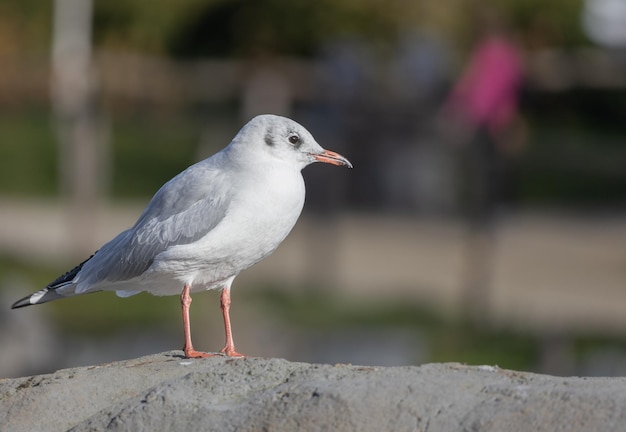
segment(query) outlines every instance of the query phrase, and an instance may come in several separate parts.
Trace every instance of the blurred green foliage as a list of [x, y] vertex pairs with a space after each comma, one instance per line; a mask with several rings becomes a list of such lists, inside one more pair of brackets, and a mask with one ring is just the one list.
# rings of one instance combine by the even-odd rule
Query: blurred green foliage
[[[194, 161], [202, 127], [191, 119], [174, 116], [155, 117], [138, 114], [116, 118], [112, 129], [113, 155], [113, 175], [110, 193], [117, 197], [144, 197], [153, 194], [159, 187]], [[49, 113], [38, 109], [9, 112], [0, 115], [0, 142], [4, 143], [0, 148], [0, 194], [14, 196], [24, 195], [45, 196], [56, 195], [59, 191], [57, 164], [57, 145]]]
[[[135, 327], [145, 328], [149, 326], [171, 326], [180, 320], [179, 300], [176, 296], [164, 297], [157, 297], [146, 294], [142, 294], [124, 299], [118, 297], [113, 293], [109, 292], [74, 297], [47, 304], [43, 309], [54, 321], [60, 330], [69, 334], [88, 335], [95, 337], [107, 336], [118, 333], [128, 328]], [[32, 287], [43, 287], [60, 275], [66, 269], [53, 266], [46, 262], [27, 263], [18, 259], [0, 255], [0, 282], [6, 284], [13, 280], [22, 281]]]
[[[424, 343], [427, 357], [418, 360], [425, 362], [457, 362], [475, 365], [495, 365], [507, 369], [531, 371], [541, 371], [542, 349], [552, 341], [548, 335], [490, 323], [475, 323], [460, 316], [442, 313], [440, 309], [415, 300], [395, 299], [386, 301], [374, 300], [356, 300], [352, 297], [337, 295], [337, 290], [310, 287], [306, 291], [265, 286], [250, 290], [245, 294], [255, 305], [283, 322], [285, 326], [308, 330], [331, 332], [335, 330], [358, 329], [387, 330], [391, 334], [395, 332], [408, 332], [415, 341], [416, 346]], [[575, 366], [583, 363], [587, 357], [601, 351], [610, 350], [617, 352], [626, 352], [626, 340], [622, 337], [599, 336], [592, 333], [573, 332], [560, 334], [568, 343], [571, 350], [568, 359]]]
[[[440, 2], [390, 0], [383, 2], [372, 0], [306, 0], [295, 2], [280, 0], [156, 0], [149, 2], [130, 2], [119, 0], [95, 0], [94, 5], [94, 43], [96, 49], [138, 52], [185, 58], [205, 56], [252, 56], [268, 53], [302, 56], [312, 56], [329, 40], [345, 35], [359, 35], [383, 51], [403, 33], [423, 27], [437, 29], [451, 46], [462, 52], [472, 46], [481, 14], [489, 7], [496, 7], [506, 16], [531, 48], [544, 44], [566, 48], [586, 43], [580, 24], [582, 0], [507, 0], [488, 2], [469, 0], [448, 0]], [[543, 93], [533, 101], [529, 119], [532, 145], [526, 153], [519, 174], [521, 200], [542, 202], [556, 198], [565, 202], [616, 203], [626, 198], [626, 172], [616, 165], [623, 160], [623, 114], [626, 109], [624, 92], [589, 89], [558, 93], [553, 96]], [[111, 110], [113, 172], [110, 187], [111, 195], [118, 197], [150, 196], [168, 179], [196, 160], [207, 116], [191, 106], [174, 115], [161, 115], [148, 109], [130, 113], [118, 113], [113, 106]], [[54, 132], [45, 107], [25, 107], [20, 110], [8, 110], [0, 114], [0, 194], [52, 195], [58, 193], [57, 160]], [[13, 0], [0, 3], [0, 55], [49, 54], [53, 3], [30, 0]], [[230, 111], [231, 107], [221, 105], [220, 110]]]
[[116, 120], [113, 128], [114, 156], [114, 174], [112, 184], [112, 192], [115, 197], [140, 197], [152, 195], [167, 181], [194, 162], [201, 133], [201, 126], [189, 119], [167, 116], [156, 119], [137, 114], [129, 117]]
[[37, 109], [32, 109], [25, 116], [23, 112], [9, 111], [0, 114], [0, 165], [0, 193], [7, 195], [49, 195], [58, 192], [58, 182], [56, 177], [57, 161], [57, 143], [52, 131], [49, 112]]
[[[502, 368], [529, 371], [540, 371], [542, 350], [549, 341], [542, 334], [494, 325], [477, 325], [458, 316], [442, 313], [439, 309], [417, 301], [397, 298], [385, 301], [357, 299], [336, 295], [338, 291], [328, 287], [311, 286], [306, 289], [263, 285], [247, 288], [238, 294], [239, 300], [251, 304], [286, 328], [294, 329], [306, 336], [310, 330], [316, 334], [350, 330], [399, 332], [409, 336], [407, 344], [413, 339], [426, 355], [413, 362], [458, 362], [476, 365], [496, 365]], [[106, 337], [124, 332], [131, 328], [136, 330], [160, 328], [167, 332], [180, 326], [179, 300], [176, 296], [156, 297], [144, 293], [125, 299], [118, 298], [113, 293], [96, 293], [50, 303], [42, 307], [60, 329], [70, 337], [85, 335], [95, 338]], [[626, 352], [626, 340], [622, 337], [601, 336], [591, 333], [574, 332], [560, 335], [567, 338], [571, 363], [584, 367], [585, 360], [600, 352]], [[0, 256], [0, 281], [24, 279], [34, 286], [43, 286], [63, 271], [40, 262], [36, 265]]]
[[[442, 2], [391, 0], [383, 2], [375, 0], [305, 0], [294, 2], [283, 0], [155, 0], [148, 2], [131, 2], [120, 0], [95, 0], [94, 5], [94, 41], [97, 48], [144, 52], [182, 56], [209, 55], [238, 55], [255, 54], [262, 51], [294, 55], [309, 55], [330, 38], [345, 35], [360, 35], [375, 43], [393, 40], [398, 34], [422, 26], [436, 28], [448, 37], [454, 46], [467, 48], [473, 34], [477, 30], [471, 19], [479, 14], [487, 7], [496, 7], [508, 16], [517, 29], [528, 36], [540, 32], [555, 45], [565, 46], [583, 43], [585, 39], [580, 29], [580, 13], [582, 0], [511, 0], [483, 2], [472, 0], [447, 0]], [[0, 52], [20, 52], [48, 50], [51, 31], [51, 20], [54, 2], [41, 2], [33, 0], [9, 0], [0, 4]]]
[[624, 138], [625, 128], [623, 117], [626, 110], [626, 90], [574, 89], [555, 93], [543, 92], [530, 97], [524, 114], [529, 121], [531, 134], [528, 148], [519, 167], [519, 192], [522, 202], [576, 205], [610, 205], [621, 206], [626, 199], [626, 150]]
[[[249, 287], [239, 294], [241, 300], [248, 301], [289, 328], [327, 332], [337, 329], [371, 329], [408, 332], [418, 342], [427, 344], [428, 362], [441, 361], [465, 362], [471, 364], [496, 364], [501, 367], [522, 370], [535, 370], [541, 339], [537, 336], [513, 330], [506, 330], [491, 326], [475, 326], [466, 321], [444, 315], [436, 309], [415, 301], [397, 299], [386, 302], [359, 301], [329, 294], [321, 287], [311, 287], [307, 290], [267, 286]], [[166, 328], [170, 330], [180, 324], [179, 300], [176, 296], [156, 297], [145, 293], [122, 299], [109, 292], [84, 295], [46, 304], [45, 308], [60, 330], [69, 335], [88, 335], [92, 337], [105, 337], [122, 332], [129, 328], [142, 329]], [[5, 281], [9, 278], [23, 278], [35, 286], [43, 286], [63, 271], [42, 264], [34, 265], [0, 256], [0, 280]], [[607, 340], [603, 346], [616, 344], [620, 341]]]

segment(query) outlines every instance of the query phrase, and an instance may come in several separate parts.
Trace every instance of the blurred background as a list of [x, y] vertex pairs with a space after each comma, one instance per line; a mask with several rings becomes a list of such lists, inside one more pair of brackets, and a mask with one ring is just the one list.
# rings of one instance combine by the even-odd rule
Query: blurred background
[[[117, 0], [5, 0], [0, 9], [0, 377], [11, 377], [133, 357], [183, 347], [179, 298], [141, 294], [124, 300], [104, 292], [12, 311], [13, 301], [37, 290], [90, 255], [100, 245], [133, 224], [153, 193], [173, 175], [224, 147], [247, 120], [259, 113], [285, 114], [307, 127], [324, 147], [343, 153], [356, 166], [353, 170], [317, 165], [304, 169], [308, 201], [297, 227], [273, 256], [244, 273], [234, 282], [232, 315], [237, 351], [256, 356], [282, 357], [296, 361], [385, 365], [411, 365], [437, 361], [483, 364], [560, 375], [626, 375], [626, 0], [397, 1], [171, 0], [132, 2]], [[197, 349], [215, 351], [224, 345], [218, 292], [196, 294], [191, 312], [194, 342]]]

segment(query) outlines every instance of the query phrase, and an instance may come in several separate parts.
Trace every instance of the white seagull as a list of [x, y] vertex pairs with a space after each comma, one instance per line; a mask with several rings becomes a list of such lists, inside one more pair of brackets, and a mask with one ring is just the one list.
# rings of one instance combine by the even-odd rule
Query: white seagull
[[103, 246], [89, 258], [39, 291], [14, 303], [11, 308], [18, 308], [82, 294], [100, 291], [114, 291], [122, 298], [145, 291], [155, 295], [180, 295], [184, 330], [184, 354], [187, 359], [215, 355], [194, 350], [191, 339], [189, 309], [192, 300], [190, 294], [204, 290], [221, 289], [221, 307], [225, 326], [226, 344], [220, 352], [228, 356], [243, 356], [235, 350], [229, 315], [231, 283], [238, 274], [272, 253], [289, 233], [300, 215], [305, 199], [305, 187], [301, 172], [304, 167], [318, 161], [352, 168], [351, 163], [342, 155], [322, 148], [304, 127], [290, 119], [272, 115], [262, 115], [254, 118], [242, 128], [229, 145], [213, 156], [191, 166], [166, 183], [154, 196], [133, 227], [122, 232]]

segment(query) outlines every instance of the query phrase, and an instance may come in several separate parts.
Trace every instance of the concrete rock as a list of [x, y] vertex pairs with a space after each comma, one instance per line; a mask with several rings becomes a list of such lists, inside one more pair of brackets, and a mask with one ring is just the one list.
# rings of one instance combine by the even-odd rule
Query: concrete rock
[[506, 370], [488, 366], [468, 366], [457, 364], [430, 364], [414, 367], [370, 367], [293, 363], [281, 359], [212, 357], [207, 359], [187, 360], [175, 351], [110, 364], [61, 370], [52, 374], [13, 379], [0, 380], [0, 431], [174, 431], [240, 430], [245, 431], [460, 431], [617, 431], [626, 429], [626, 378], [561, 378]]

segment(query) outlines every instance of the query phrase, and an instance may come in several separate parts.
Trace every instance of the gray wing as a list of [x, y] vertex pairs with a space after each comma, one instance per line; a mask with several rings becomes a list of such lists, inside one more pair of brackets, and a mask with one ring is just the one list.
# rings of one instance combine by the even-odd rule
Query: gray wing
[[105, 281], [116, 282], [128, 280], [140, 275], [148, 269], [157, 255], [172, 246], [191, 243], [201, 238], [219, 224], [227, 212], [231, 200], [230, 185], [224, 171], [215, 168], [215, 164], [207, 164], [211, 160], [206, 160], [190, 167], [164, 185], [154, 196], [134, 226], [120, 234], [100, 249], [84, 266], [79, 275], [79, 292], [88, 290], [91, 285]]

